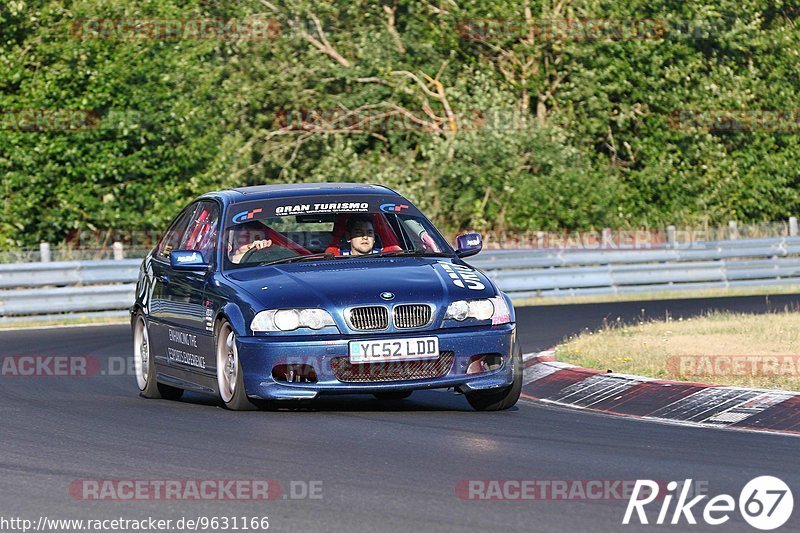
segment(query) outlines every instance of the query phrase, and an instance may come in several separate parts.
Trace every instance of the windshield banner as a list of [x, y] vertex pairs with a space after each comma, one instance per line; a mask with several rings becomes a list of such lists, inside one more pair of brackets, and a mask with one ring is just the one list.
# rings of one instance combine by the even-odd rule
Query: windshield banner
[[232, 205], [229, 210], [230, 223], [235, 224], [240, 224], [248, 221], [295, 215], [335, 214], [346, 213], [388, 213], [420, 215], [419, 211], [411, 204], [397, 197], [392, 197], [368, 195], [328, 195], [324, 196], [309, 196], [271, 199], [237, 203]]

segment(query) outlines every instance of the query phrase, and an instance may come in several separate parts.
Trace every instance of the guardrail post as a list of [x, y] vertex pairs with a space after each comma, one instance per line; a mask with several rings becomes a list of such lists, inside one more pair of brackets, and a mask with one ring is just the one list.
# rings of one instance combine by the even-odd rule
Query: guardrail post
[[676, 247], [676, 228], [673, 224], [666, 227], [667, 233], [667, 243], [669, 247]]
[[602, 237], [601, 248], [605, 248], [607, 247], [611, 248], [615, 248], [613, 241], [612, 230], [609, 228], [603, 228], [602, 233]]
[[45, 242], [40, 242], [40, 258], [41, 262], [45, 263], [51, 261], [51, 252], [49, 243]]
[[729, 221], [728, 226], [729, 224], [729, 239], [734, 240], [739, 239], [738, 225], [736, 221]]
[[113, 256], [114, 260], [124, 260], [124, 247], [122, 242], [113, 242]]
[[798, 221], [797, 217], [790, 217], [789, 220], [789, 236], [794, 237], [798, 236]]

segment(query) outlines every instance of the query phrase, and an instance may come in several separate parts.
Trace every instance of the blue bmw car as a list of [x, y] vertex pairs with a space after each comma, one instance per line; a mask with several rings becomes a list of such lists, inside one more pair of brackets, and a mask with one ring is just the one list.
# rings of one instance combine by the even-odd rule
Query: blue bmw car
[[462, 260], [481, 251], [481, 236], [473, 233], [458, 236], [455, 251], [425, 216], [411, 202], [389, 188], [375, 185], [334, 183], [255, 186], [210, 193], [197, 198], [180, 213], [142, 264], [131, 314], [137, 384], [145, 398], [179, 399], [185, 390], [216, 395], [228, 409], [241, 410], [338, 394], [371, 394], [386, 400], [401, 400], [421, 389], [451, 389], [463, 395], [475, 410], [503, 410], [518, 402], [522, 380], [522, 361], [511, 301], [481, 272]]

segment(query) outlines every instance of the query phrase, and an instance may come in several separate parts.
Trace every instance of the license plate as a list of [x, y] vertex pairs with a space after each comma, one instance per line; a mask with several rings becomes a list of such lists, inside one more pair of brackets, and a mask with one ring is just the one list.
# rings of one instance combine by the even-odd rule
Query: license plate
[[366, 363], [404, 360], [437, 359], [439, 356], [438, 337], [424, 337], [422, 338], [392, 339], [373, 341], [352, 341], [349, 343], [350, 363]]

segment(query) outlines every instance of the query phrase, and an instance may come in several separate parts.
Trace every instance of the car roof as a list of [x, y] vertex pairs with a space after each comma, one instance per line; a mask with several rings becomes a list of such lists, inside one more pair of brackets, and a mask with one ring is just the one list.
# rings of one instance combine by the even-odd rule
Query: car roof
[[283, 198], [308, 196], [352, 194], [358, 195], [365, 194], [382, 194], [401, 197], [398, 193], [387, 187], [379, 185], [358, 183], [295, 183], [293, 184], [274, 184], [234, 188], [205, 194], [203, 197], [216, 197], [230, 203], [273, 198]]

